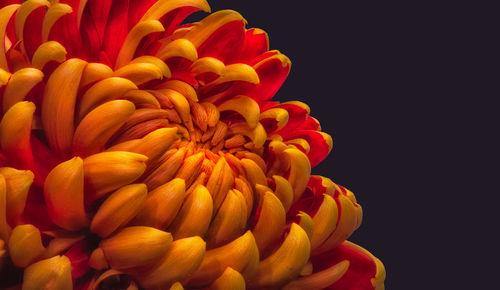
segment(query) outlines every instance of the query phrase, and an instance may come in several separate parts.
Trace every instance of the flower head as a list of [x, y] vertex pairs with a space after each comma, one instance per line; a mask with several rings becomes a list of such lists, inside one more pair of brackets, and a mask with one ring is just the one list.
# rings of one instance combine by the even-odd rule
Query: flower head
[[199, 10], [211, 12], [206, 0], [52, 0], [8, 1], [0, 5], [0, 77], [0, 266], [1, 288], [22, 284], [23, 289], [97, 289], [101, 287], [128, 288], [193, 289], [207, 287], [214, 289], [383, 289], [384, 269], [380, 261], [360, 247], [346, 240], [361, 223], [362, 211], [352, 192], [324, 177], [311, 175], [311, 167], [322, 161], [332, 148], [332, 138], [324, 132], [306, 104], [296, 101], [281, 103], [271, 100], [289, 73], [291, 62], [277, 50], [269, 50], [267, 33], [257, 28], [247, 29], [245, 20], [239, 13], [229, 10], [215, 12], [196, 23], [180, 24], [187, 15]]

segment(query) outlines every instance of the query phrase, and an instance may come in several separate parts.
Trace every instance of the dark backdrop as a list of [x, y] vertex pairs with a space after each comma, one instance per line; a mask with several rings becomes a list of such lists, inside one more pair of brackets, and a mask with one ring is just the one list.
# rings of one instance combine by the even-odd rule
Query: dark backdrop
[[[246, 18], [249, 27], [259, 27], [269, 34], [271, 49], [278, 49], [292, 60], [291, 74], [275, 98], [280, 101], [299, 100], [311, 106], [311, 115], [319, 120], [324, 131], [332, 135], [334, 145], [329, 157], [313, 170], [313, 174], [324, 175], [353, 191], [364, 210], [363, 223], [350, 239], [371, 251], [384, 262], [387, 272], [386, 289], [494, 289], [479, 287], [488, 275], [482, 263], [471, 263], [468, 259], [482, 255], [478, 249], [487, 246], [470, 240], [481, 237], [481, 229], [472, 218], [477, 215], [471, 208], [478, 208], [481, 201], [474, 195], [483, 183], [472, 182], [471, 172], [480, 172], [483, 168], [475, 162], [484, 147], [479, 135], [487, 130], [477, 120], [488, 122], [489, 115], [480, 111], [485, 91], [469, 82], [467, 73], [480, 73], [479, 69], [468, 71], [469, 65], [481, 61], [467, 49], [471, 44], [484, 45], [481, 33], [470, 25], [475, 8], [466, 6], [400, 1], [393, 3], [381, 1], [305, 1], [261, 0], [245, 1], [209, 0], [213, 11], [234, 8]], [[476, 272], [481, 272], [481, 279], [472, 278]], [[472, 146], [480, 144], [481, 149]]]

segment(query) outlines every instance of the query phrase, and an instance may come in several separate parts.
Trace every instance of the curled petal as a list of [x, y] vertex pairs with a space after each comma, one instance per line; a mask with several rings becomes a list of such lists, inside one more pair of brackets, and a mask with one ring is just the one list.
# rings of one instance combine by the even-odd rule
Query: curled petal
[[89, 222], [84, 209], [84, 168], [83, 161], [80, 157], [75, 157], [58, 165], [50, 172], [46, 179], [44, 186], [44, 194], [49, 216], [54, 223], [65, 229], [75, 231], [87, 226]]
[[239, 272], [247, 279], [253, 276], [257, 268], [259, 257], [258, 249], [254, 238], [250, 231], [247, 231], [246, 233], [230, 243], [220, 247], [206, 251], [203, 261], [198, 269], [189, 279], [185, 284], [191, 287], [207, 286], [221, 276], [227, 267], [230, 267]]
[[349, 267], [349, 260], [345, 260], [331, 267], [326, 269], [304, 277], [294, 280], [283, 287], [284, 290], [290, 290], [313, 289], [322, 289], [327, 288], [337, 281], [345, 274]]
[[188, 40], [180, 38], [168, 43], [160, 48], [156, 55], [159, 58], [164, 61], [170, 58], [175, 57], [181, 57], [189, 60], [194, 61], [198, 59], [198, 54], [196, 49], [192, 43]]
[[273, 248], [281, 236], [285, 226], [285, 211], [281, 202], [272, 192], [268, 191], [263, 195], [262, 202], [257, 211], [259, 215], [255, 217], [256, 223], [252, 230], [258, 246], [261, 257], [265, 257]]
[[115, 235], [108, 239], [103, 240], [100, 244], [100, 247], [103, 251], [107, 261], [111, 267], [119, 270], [144, 265], [155, 261], [164, 255], [172, 242], [172, 234], [158, 230], [154, 228], [141, 226], [124, 228]]
[[31, 265], [25, 269], [24, 274], [22, 289], [30, 290], [43, 289], [49, 289], [47, 288], [58, 290], [69, 289], [73, 289], [73, 283], [71, 275], [71, 263], [67, 256], [54, 256], [54, 257], [40, 261]]
[[304, 191], [308, 183], [311, 172], [311, 166], [308, 158], [304, 153], [297, 149], [285, 149], [284, 152], [288, 157], [290, 161], [290, 173], [288, 179], [294, 191], [294, 201], [298, 200]]
[[7, 195], [6, 187], [6, 183], [5, 179], [1, 173], [0, 175], [0, 241], [5, 242], [3, 241], [8, 241], [9, 235], [10, 237], [11, 228], [7, 221], [7, 210], [6, 193]]
[[131, 63], [126, 65], [115, 71], [114, 76], [116, 77], [120, 77], [128, 79], [137, 85], [140, 85], [156, 79], [163, 79], [163, 70], [156, 65], [149, 63]]
[[42, 245], [41, 234], [39, 230], [34, 226], [29, 224], [17, 226], [13, 229], [9, 239], [9, 253], [12, 260], [15, 265], [19, 267], [26, 267], [35, 261], [42, 256], [45, 250], [44, 246]]
[[298, 225], [294, 223], [291, 227], [288, 235], [282, 245], [270, 256], [260, 262], [256, 275], [250, 282], [250, 287], [254, 288], [275, 287], [280, 286], [298, 276], [303, 267], [306, 265], [310, 255], [310, 244], [309, 239], [305, 231]]
[[[2, 40], [6, 39], [6, 29], [10, 19], [19, 8], [21, 5], [17, 4], [13, 4], [7, 6], [0, 9], [0, 39]], [[9, 68], [7, 60], [5, 53], [5, 47], [2, 42], [0, 46], [0, 69], [2, 69], [9, 72]]]
[[222, 290], [226, 289], [241, 290], [245, 290], [245, 282], [244, 278], [241, 274], [230, 267], [227, 267], [223, 274], [212, 283], [209, 288], [211, 290]]
[[34, 175], [31, 171], [27, 170], [19, 170], [12, 168], [8, 167], [0, 168], [0, 175], [4, 175], [3, 176], [5, 180], [6, 192], [6, 212], [8, 222], [13, 225], [22, 223], [22, 216], [26, 203], [28, 192], [32, 184], [34, 179]]
[[81, 98], [79, 105], [78, 112], [78, 119], [80, 120], [93, 109], [99, 105], [108, 101], [123, 96], [127, 92], [131, 90], [138, 89], [136, 85], [128, 79], [116, 77], [111, 77], [100, 81], [95, 84], [89, 88]]
[[185, 200], [176, 218], [173, 223], [169, 228], [169, 230], [176, 239], [198, 235], [199, 236], [203, 236], [208, 229], [212, 217], [213, 207], [212, 197], [204, 185], [198, 185], [190, 195]]
[[106, 237], [120, 227], [128, 223], [141, 209], [146, 200], [147, 192], [147, 187], [143, 184], [132, 184], [123, 187], [111, 194], [102, 204], [92, 220], [90, 227], [91, 231], [98, 234], [101, 237]]
[[214, 218], [207, 233], [206, 238], [207, 243], [210, 248], [216, 247], [227, 243], [233, 240], [245, 232], [247, 213], [246, 202], [241, 192], [237, 190], [229, 190], [222, 204]]
[[92, 155], [84, 159], [83, 164], [86, 190], [94, 195], [93, 198], [98, 198], [108, 193], [134, 181], [142, 175], [146, 168], [146, 163], [147, 157], [143, 155], [135, 153], [120, 151], [115, 151], [111, 152], [104, 152]]
[[182, 280], [199, 267], [203, 260], [205, 253], [206, 244], [200, 237], [196, 236], [192, 237], [180, 239], [173, 242], [163, 257], [144, 273], [140, 273], [137, 277], [141, 285], [146, 288], [164, 287], [172, 284], [173, 282]]
[[72, 145], [74, 130], [74, 114], [77, 95], [81, 77], [84, 69], [87, 63], [85, 61], [77, 59], [70, 59], [62, 64], [52, 73], [47, 82], [42, 105], [42, 121], [47, 140], [52, 149], [59, 153], [64, 155], [69, 153]]
[[11, 163], [17, 168], [30, 169], [34, 170], [35, 166], [31, 146], [31, 132], [33, 117], [36, 108], [34, 104], [30, 102], [19, 102], [12, 106], [3, 117], [0, 123], [0, 144], [3, 152]]
[[59, 63], [66, 61], [66, 57], [67, 51], [62, 45], [55, 41], [49, 41], [40, 45], [34, 53], [32, 60], [32, 66], [40, 70], [44, 68], [46, 64], [52, 61], [55, 61]]
[[259, 106], [256, 101], [246, 96], [238, 96], [227, 101], [218, 106], [219, 112], [230, 111], [234, 111], [238, 113], [244, 117], [247, 123], [250, 128], [255, 128], [259, 120], [260, 114], [260, 110]]
[[113, 135], [126, 121], [133, 113], [135, 111], [135, 107], [132, 102], [125, 100], [114, 100], [100, 105], [85, 116], [76, 129], [73, 140], [73, 151], [75, 155], [85, 157], [99, 152], [103, 150], [106, 144]]
[[41, 82], [43, 78], [43, 74], [40, 70], [33, 68], [25, 68], [17, 71], [12, 75], [5, 89], [3, 97], [3, 107], [4, 113], [11, 107], [16, 103], [23, 101], [28, 94], [37, 84]]
[[186, 189], [185, 180], [178, 178], [176, 178], [171, 181], [163, 185], [158, 187], [149, 193], [146, 201], [138, 214], [134, 219], [134, 223], [140, 225], [144, 225], [161, 229], [166, 228], [175, 218], [184, 200], [186, 193]]

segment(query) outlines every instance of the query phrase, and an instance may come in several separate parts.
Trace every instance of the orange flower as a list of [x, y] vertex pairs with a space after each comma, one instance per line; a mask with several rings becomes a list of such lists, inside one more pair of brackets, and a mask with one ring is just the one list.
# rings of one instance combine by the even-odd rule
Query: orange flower
[[0, 278], [0, 288], [22, 285], [22, 289], [88, 289], [133, 287], [171, 289], [382, 289], [385, 272], [382, 263], [365, 250], [346, 240], [361, 223], [362, 209], [351, 192], [324, 177], [311, 175], [311, 167], [322, 161], [332, 148], [332, 139], [309, 114], [309, 106], [297, 101], [282, 103], [270, 101], [289, 73], [291, 61], [277, 50], [269, 51], [267, 34], [258, 28], [246, 29], [243, 16], [232, 10], [217, 11], [196, 23], [180, 25], [184, 18], [196, 10], [211, 11], [205, 0], [38, 0], [18, 1], [6, 0], [0, 6], [0, 74]]

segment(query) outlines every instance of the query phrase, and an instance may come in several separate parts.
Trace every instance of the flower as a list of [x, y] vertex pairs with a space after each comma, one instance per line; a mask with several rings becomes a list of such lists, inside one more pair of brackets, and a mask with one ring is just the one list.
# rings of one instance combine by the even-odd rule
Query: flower
[[87, 289], [133, 287], [171, 289], [211, 288], [216, 289], [383, 289], [384, 267], [380, 261], [364, 249], [346, 240], [361, 223], [362, 211], [352, 192], [325, 177], [311, 175], [311, 167], [322, 161], [332, 148], [332, 138], [322, 131], [307, 105], [297, 101], [282, 103], [271, 100], [289, 73], [291, 61], [277, 50], [269, 50], [267, 34], [263, 30], [245, 28], [246, 22], [239, 13], [229, 10], [214, 12], [197, 23], [181, 24], [185, 17], [198, 10], [211, 11], [205, 0], [52, 0], [6, 1], [0, 5], [0, 37], [6, 44], [0, 46], [0, 272], [1, 288], [21, 285], [25, 289]]

